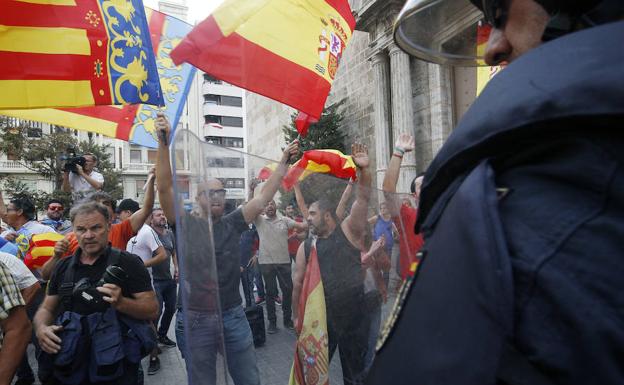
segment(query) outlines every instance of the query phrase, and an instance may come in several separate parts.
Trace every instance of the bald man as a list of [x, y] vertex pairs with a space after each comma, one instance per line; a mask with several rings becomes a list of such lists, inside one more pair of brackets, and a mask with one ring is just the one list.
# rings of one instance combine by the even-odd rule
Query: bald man
[[[186, 215], [182, 209], [180, 223], [176, 223], [172, 175], [167, 141], [162, 138], [169, 138], [170, 126], [164, 116], [160, 116], [155, 123], [161, 138], [158, 151], [156, 175], [160, 202], [167, 219], [172, 226], [179, 226], [180, 234], [183, 238], [180, 254], [180, 263], [182, 274], [180, 289], [185, 300], [185, 314], [190, 329], [185, 331], [185, 341], [188, 372], [192, 383], [203, 383], [214, 384], [216, 380], [216, 355], [223, 342], [227, 359], [228, 369], [235, 385], [260, 385], [260, 380], [251, 330], [242, 307], [242, 301], [239, 291], [240, 265], [239, 242], [241, 234], [262, 212], [276, 192], [287, 170], [287, 162], [299, 149], [296, 141], [288, 145], [283, 152], [279, 165], [258, 195], [243, 206], [225, 215], [226, 191], [218, 179], [209, 179], [199, 184], [197, 195], [199, 215]], [[220, 301], [223, 337], [219, 335], [220, 329], [216, 287]], [[216, 273], [213, 267], [216, 259]], [[214, 259], [211, 252], [214, 248]]]

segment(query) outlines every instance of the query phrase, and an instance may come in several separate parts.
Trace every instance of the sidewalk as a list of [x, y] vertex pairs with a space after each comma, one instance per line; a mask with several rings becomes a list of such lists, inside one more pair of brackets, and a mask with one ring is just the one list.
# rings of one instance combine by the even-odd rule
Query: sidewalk
[[[267, 334], [266, 344], [256, 350], [262, 385], [284, 385], [288, 384], [294, 353], [295, 335], [293, 331], [283, 328], [281, 322], [281, 307], [277, 306], [277, 311], [279, 331], [275, 334]], [[144, 385], [182, 385], [187, 384], [185, 364], [177, 347], [169, 348], [160, 345], [163, 353], [159, 355], [161, 363], [161, 370], [153, 375], [147, 375], [148, 358], [143, 360], [144, 378]], [[336, 351], [330, 365], [330, 384], [335, 385], [343, 385], [342, 374], [338, 350]], [[229, 375], [226, 383], [223, 371], [223, 362], [216, 364], [219, 369], [218, 384], [225, 384], [232, 385], [233, 383]], [[394, 303], [395, 298], [392, 293], [383, 307], [383, 320], [387, 316]], [[31, 366], [36, 370], [36, 361], [34, 357], [34, 350], [32, 345], [28, 347]], [[175, 326], [175, 316], [168, 334], [171, 339], [175, 341], [174, 324]], [[269, 324], [265, 317], [265, 325]], [[397, 283], [393, 282], [391, 288]], [[389, 291], [394, 294], [394, 289]]]

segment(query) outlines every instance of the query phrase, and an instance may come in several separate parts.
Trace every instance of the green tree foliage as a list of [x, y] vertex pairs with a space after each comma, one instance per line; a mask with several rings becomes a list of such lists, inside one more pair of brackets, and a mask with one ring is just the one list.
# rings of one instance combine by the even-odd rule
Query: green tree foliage
[[3, 175], [6, 194], [6, 198], [18, 195], [25, 195], [31, 197], [36, 204], [38, 209], [42, 209], [47, 201], [54, 197], [62, 200], [66, 203], [66, 207], [70, 207], [72, 194], [61, 192], [64, 160], [72, 151], [78, 155], [88, 152], [95, 154], [99, 160], [97, 168], [104, 176], [104, 191], [111, 193], [115, 199], [119, 199], [124, 195], [121, 183], [121, 173], [115, 170], [110, 158], [110, 154], [107, 150], [109, 146], [95, 144], [90, 137], [88, 141], [78, 141], [70, 129], [54, 126], [49, 134], [31, 126], [27, 121], [19, 121], [19, 124], [15, 124], [15, 120], [0, 116], [0, 152], [9, 155], [23, 167], [36, 173], [53, 183], [54, 191], [33, 191], [21, 180], [13, 176]]
[[[300, 143], [299, 150], [299, 154], [295, 160], [300, 158], [304, 151], [315, 149], [331, 149], [338, 150], [344, 153], [346, 148], [345, 143], [346, 136], [342, 127], [344, 119], [342, 108], [345, 101], [341, 101], [326, 107], [318, 122], [310, 125], [307, 136], [300, 138], [294, 121], [299, 113], [293, 113], [291, 117], [291, 121], [289, 125], [282, 128], [285, 139], [288, 143], [298, 138]], [[324, 175], [312, 175], [304, 180], [301, 184], [303, 193], [305, 200], [308, 205], [319, 198], [323, 194], [329, 194], [332, 201], [338, 203], [346, 182], [330, 176]], [[280, 201], [278, 205], [280, 209], [284, 210], [287, 205], [293, 203], [296, 208], [296, 203], [293, 191], [285, 191], [281, 190]]]

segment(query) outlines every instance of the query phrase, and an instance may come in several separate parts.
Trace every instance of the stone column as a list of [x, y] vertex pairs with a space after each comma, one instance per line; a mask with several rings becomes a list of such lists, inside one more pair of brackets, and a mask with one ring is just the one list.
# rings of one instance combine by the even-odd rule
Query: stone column
[[376, 162], [376, 179], [377, 187], [381, 189], [384, 176], [387, 168], [391, 150], [390, 143], [390, 118], [389, 105], [390, 97], [388, 56], [385, 52], [379, 51], [371, 57], [371, 59], [374, 75], [375, 88], [374, 103], [374, 124], [375, 140]]
[[432, 156], [434, 157], [442, 146], [450, 134], [453, 124], [453, 104], [450, 68], [431, 63], [428, 63], [430, 95], [431, 125], [431, 134]]
[[[415, 136], [414, 123], [410, 63], [409, 56], [393, 43], [389, 47], [391, 80], [392, 120], [392, 128], [393, 140], [398, 137], [400, 133], [406, 132], [413, 136]], [[405, 155], [402, 162], [401, 171], [397, 187], [397, 192], [404, 193], [409, 192], [410, 184], [416, 174], [416, 164], [414, 152]], [[393, 146], [394, 142], [389, 144]]]

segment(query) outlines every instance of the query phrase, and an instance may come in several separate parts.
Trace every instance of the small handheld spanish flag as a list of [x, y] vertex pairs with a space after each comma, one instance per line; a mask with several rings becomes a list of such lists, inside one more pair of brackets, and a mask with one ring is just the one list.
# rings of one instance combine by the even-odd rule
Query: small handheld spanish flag
[[321, 150], [313, 150], [305, 151], [301, 159], [291, 166], [282, 183], [285, 190], [289, 190], [299, 181], [301, 181], [311, 174], [316, 173], [322, 173], [334, 175], [335, 177], [356, 180], [356, 166], [351, 156], [345, 155], [341, 151], [330, 149], [323, 149]]

